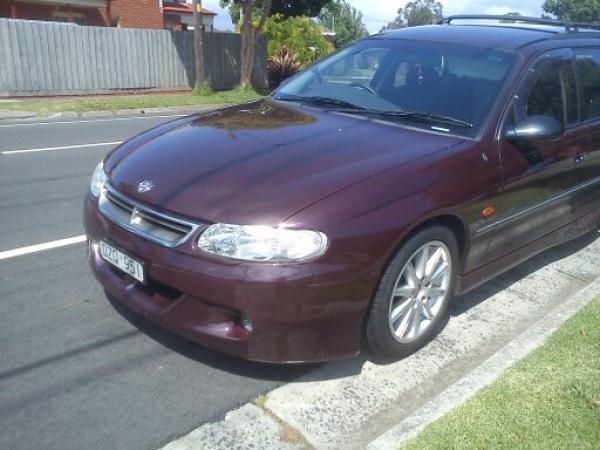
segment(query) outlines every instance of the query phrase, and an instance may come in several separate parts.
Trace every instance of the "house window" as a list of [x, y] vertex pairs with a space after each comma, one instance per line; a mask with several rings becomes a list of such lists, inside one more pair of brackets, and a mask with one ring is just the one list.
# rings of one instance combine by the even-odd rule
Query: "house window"
[[[51, 21], [64, 22], [71, 22], [75, 23], [79, 25], [86, 25], [86, 18], [84, 14], [80, 13], [68, 13], [64, 11], [53, 11]], [[73, 19], [69, 21], [69, 15]]]

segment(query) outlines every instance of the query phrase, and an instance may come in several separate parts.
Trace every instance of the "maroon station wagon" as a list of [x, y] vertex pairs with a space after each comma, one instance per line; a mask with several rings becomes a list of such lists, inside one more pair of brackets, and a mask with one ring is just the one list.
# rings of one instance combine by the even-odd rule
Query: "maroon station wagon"
[[307, 68], [263, 100], [178, 119], [137, 136], [111, 152], [95, 170], [85, 205], [85, 225], [89, 239], [89, 263], [108, 295], [170, 331], [202, 345], [246, 359], [276, 362], [320, 361], [355, 355], [364, 347], [393, 359], [412, 353], [434, 337], [445, 321], [451, 300], [545, 249], [591, 231], [600, 224], [600, 31], [592, 26], [535, 19], [488, 16], [454, 16], [435, 25], [405, 29], [368, 37]]

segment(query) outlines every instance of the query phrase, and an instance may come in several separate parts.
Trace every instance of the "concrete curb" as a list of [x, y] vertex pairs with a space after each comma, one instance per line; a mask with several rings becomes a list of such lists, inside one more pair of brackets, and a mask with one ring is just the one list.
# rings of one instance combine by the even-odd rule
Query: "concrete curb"
[[[506, 369], [535, 349], [566, 320], [600, 294], [600, 268], [597, 257], [600, 245], [597, 232], [544, 253], [502, 276], [479, 291], [465, 296], [463, 310], [458, 310], [438, 338], [416, 354], [399, 361], [381, 364], [360, 358], [328, 364], [267, 394], [265, 400], [251, 406], [253, 412], [248, 421], [232, 422], [228, 417], [223, 421], [205, 425], [178, 441], [176, 447], [166, 446], [168, 450], [188, 450], [242, 448], [347, 449], [397, 449], [403, 441], [415, 435], [430, 423], [454, 409], [496, 378]], [[264, 421], [275, 426], [263, 437], [251, 437], [245, 430], [259, 428]]]
[[539, 347], [545, 339], [557, 330], [561, 325], [593, 300], [600, 295], [600, 277], [564, 303], [556, 310], [545, 316], [466, 376], [448, 388], [442, 393], [367, 446], [367, 450], [397, 450], [402, 443], [418, 434], [427, 426], [450, 412], [471, 398], [480, 390], [494, 381], [507, 369]]
[[2, 110], [0, 107], [0, 121], [4, 120], [27, 119], [33, 118], [38, 116], [38, 114], [34, 112], [30, 111], [20, 110]]
[[223, 421], [202, 426], [183, 437], [168, 444], [162, 450], [215, 449], [259, 450], [294, 450], [300, 448], [284, 440], [278, 423], [272, 418], [265, 414], [263, 410], [252, 404], [246, 404], [240, 408], [228, 413]]

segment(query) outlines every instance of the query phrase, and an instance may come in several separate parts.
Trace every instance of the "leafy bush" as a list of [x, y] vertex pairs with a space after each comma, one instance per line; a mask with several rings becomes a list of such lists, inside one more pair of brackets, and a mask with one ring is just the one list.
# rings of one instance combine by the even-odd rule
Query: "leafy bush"
[[273, 58], [282, 48], [288, 48], [293, 51], [301, 65], [305, 65], [332, 52], [334, 48], [333, 44], [323, 35], [322, 27], [310, 18], [304, 16], [292, 17], [285, 19], [281, 14], [275, 14], [268, 19], [264, 29], [263, 34], [268, 37], [268, 52], [269, 58]]
[[300, 62], [298, 60], [294, 51], [287, 47], [283, 47], [278, 50], [276, 54], [269, 58], [268, 67], [268, 76], [269, 86], [273, 88], [277, 87], [286, 79], [295, 74], [300, 70], [301, 66]]

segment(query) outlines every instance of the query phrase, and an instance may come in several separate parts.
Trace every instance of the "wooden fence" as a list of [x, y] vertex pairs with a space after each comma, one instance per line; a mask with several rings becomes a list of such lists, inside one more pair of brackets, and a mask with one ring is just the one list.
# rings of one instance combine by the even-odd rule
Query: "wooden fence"
[[[178, 32], [167, 30], [130, 29], [80, 26], [72, 24], [4, 19], [0, 19], [0, 96], [17, 96], [83, 94], [145, 90], [188, 89], [195, 85], [193, 32]], [[230, 89], [239, 83], [240, 71], [241, 35], [232, 33], [205, 33], [205, 65], [207, 75], [214, 89]], [[266, 86], [267, 39], [262, 37], [257, 48], [253, 83], [259, 87]]]

